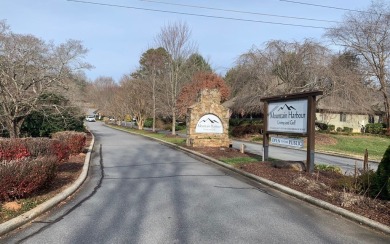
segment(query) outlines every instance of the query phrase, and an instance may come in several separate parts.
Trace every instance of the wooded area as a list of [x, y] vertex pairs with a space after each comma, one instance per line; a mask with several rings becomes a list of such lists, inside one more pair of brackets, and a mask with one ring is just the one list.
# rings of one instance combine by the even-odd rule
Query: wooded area
[[[155, 35], [154, 46], [146, 50], [139, 59], [139, 67], [134, 71], [124, 75], [118, 83], [110, 77], [102, 76], [90, 82], [79, 71], [92, 66], [82, 61], [88, 50], [79, 41], [71, 40], [59, 45], [48, 43], [31, 35], [21, 35], [13, 33], [4, 21], [0, 22], [0, 77], [1, 125], [8, 130], [11, 137], [20, 137], [22, 125], [26, 118], [35, 111], [63, 114], [65, 107], [76, 106], [78, 100], [90, 101], [104, 115], [117, 120], [135, 118], [139, 127], [142, 128], [147, 118], [153, 118], [153, 130], [155, 130], [156, 118], [171, 122], [171, 130], [174, 135], [176, 120], [184, 121], [186, 108], [196, 101], [197, 92], [203, 88], [219, 88], [223, 99], [236, 116], [258, 115], [262, 113], [260, 98], [272, 95], [321, 90], [325, 94], [318, 98], [319, 104], [329, 111], [381, 115], [385, 124], [390, 125], [389, 74], [390, 37], [390, 5], [382, 1], [376, 1], [364, 11], [347, 13], [342, 21], [324, 32], [324, 40], [319, 41], [308, 39], [301, 41], [270, 40], [262, 45], [253, 47], [238, 57], [234, 65], [224, 75], [216, 74], [211, 65], [198, 51], [196, 43], [191, 39], [191, 30], [185, 22], [168, 23]], [[61, 94], [67, 102], [53, 104], [47, 100], [48, 94]], [[330, 41], [332, 45], [328, 46], [323, 44]], [[87, 96], [77, 95], [83, 93]]]
[[[197, 92], [203, 88], [219, 88], [222, 92], [224, 101], [229, 100], [227, 104], [236, 116], [257, 115], [262, 114], [262, 104], [259, 98], [272, 95], [321, 90], [325, 94], [318, 99], [320, 105], [330, 111], [351, 113], [383, 115], [383, 121], [389, 124], [388, 71], [390, 48], [390, 10], [388, 5], [382, 2], [374, 2], [365, 12], [349, 12], [343, 21], [324, 33], [326, 40], [338, 45], [330, 47], [321, 42], [309, 39], [291, 42], [280, 40], [271, 40], [259, 47], [255, 46], [238, 57], [234, 66], [228, 70], [224, 77], [215, 73], [208, 62], [197, 52], [196, 47], [190, 40], [190, 29], [185, 23], [172, 23], [162, 28], [160, 33], [156, 36], [156, 48], [150, 48], [141, 56], [139, 69], [132, 74], [125, 75], [123, 79], [127, 82], [142, 83], [138, 88], [147, 90], [145, 94], [140, 89], [137, 96], [129, 91], [123, 94], [131, 97], [131, 102], [121, 107], [136, 105], [135, 100], [145, 99], [149, 109], [143, 108], [142, 116], [134, 110], [124, 112], [136, 117], [139, 125], [148, 117], [153, 117], [155, 122], [156, 116], [172, 121], [173, 126], [177, 119], [182, 120], [188, 106], [195, 102]], [[116, 115], [117, 104], [113, 103], [110, 108], [97, 104], [104, 114]], [[124, 88], [122, 80], [116, 87], [120, 90]], [[89, 85], [99, 87], [99, 79]], [[103, 99], [100, 103], [107, 103], [109, 99]], [[171, 133], [175, 133], [174, 125]], [[112, 96], [108, 93], [105, 97]]]

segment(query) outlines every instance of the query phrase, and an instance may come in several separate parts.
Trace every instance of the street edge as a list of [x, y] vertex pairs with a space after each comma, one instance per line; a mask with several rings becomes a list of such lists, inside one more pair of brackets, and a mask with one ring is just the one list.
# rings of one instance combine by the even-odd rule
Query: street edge
[[233, 167], [220, 161], [205, 155], [177, 145], [169, 142], [164, 141], [160, 139], [137, 133], [128, 131], [123, 129], [110, 126], [108, 127], [129, 133], [149, 138], [163, 143], [170, 146], [195, 155], [217, 164], [223, 167], [231, 170], [237, 173], [282, 192], [291, 196], [332, 212], [358, 223], [372, 228], [390, 235], [390, 227], [378, 222], [357, 214], [324, 201], [313, 197], [277, 183], [269, 180], [249, 173]]
[[0, 236], [1, 236], [29, 222], [40, 215], [46, 212], [68, 197], [76, 191], [80, 187], [87, 177], [88, 172], [89, 168], [92, 150], [94, 146], [95, 138], [93, 134], [88, 130], [92, 136], [91, 145], [88, 147], [88, 151], [86, 155], [83, 168], [81, 174], [73, 184], [52, 198], [46, 201], [34, 208], [25, 213], [22, 214], [10, 220], [0, 224]]

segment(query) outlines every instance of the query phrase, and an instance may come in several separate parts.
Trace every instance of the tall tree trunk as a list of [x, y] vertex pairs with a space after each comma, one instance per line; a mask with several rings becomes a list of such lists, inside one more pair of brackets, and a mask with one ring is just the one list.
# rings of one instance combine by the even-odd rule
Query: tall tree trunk
[[176, 113], [175, 108], [173, 108], [172, 113], [172, 135], [176, 135], [175, 126], [176, 128]]
[[385, 122], [387, 125], [387, 134], [389, 134], [390, 132], [390, 104], [389, 97], [388, 97], [386, 89], [382, 89], [382, 91], [384, 98], [384, 103], [386, 118], [385, 117]]
[[156, 115], [156, 94], [155, 90], [156, 82], [156, 78], [154, 74], [153, 76], [152, 92], [153, 100], [153, 113], [152, 111], [153, 118], [152, 131], [155, 132]]
[[10, 138], [19, 138], [20, 136], [20, 132], [22, 124], [24, 120], [25, 119], [19, 120], [15, 119], [11, 119], [6, 122], [6, 125], [9, 132]]

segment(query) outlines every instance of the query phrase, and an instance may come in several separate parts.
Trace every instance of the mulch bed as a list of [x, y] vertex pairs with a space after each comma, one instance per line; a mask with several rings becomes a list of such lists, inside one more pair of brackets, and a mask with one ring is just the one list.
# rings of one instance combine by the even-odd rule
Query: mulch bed
[[[304, 172], [299, 172], [287, 169], [283, 169], [273, 167], [271, 162], [256, 162], [254, 163], [241, 164], [234, 166], [240, 169], [260, 177], [264, 178], [319, 199], [343, 208], [381, 223], [390, 226], [390, 201], [385, 201], [366, 197], [349, 192], [342, 186], [347, 182], [351, 182], [350, 176], [346, 176], [338, 173], [327, 171], [316, 171], [312, 174]], [[189, 148], [201, 153], [217, 159], [239, 157], [254, 157], [254, 155], [240, 153], [239, 150], [231, 148], [209, 148]]]

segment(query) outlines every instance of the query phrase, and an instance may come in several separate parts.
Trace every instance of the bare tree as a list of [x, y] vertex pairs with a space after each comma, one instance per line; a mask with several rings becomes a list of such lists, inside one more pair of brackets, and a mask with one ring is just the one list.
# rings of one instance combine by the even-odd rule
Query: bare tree
[[357, 12], [348, 12], [345, 16], [344, 21], [333, 28], [328, 30], [325, 36], [331, 39], [333, 43], [344, 47], [351, 50], [359, 55], [364, 65], [367, 76], [366, 82], [371, 83], [371, 87], [377, 87], [377, 89], [383, 96], [383, 102], [386, 114], [386, 120], [388, 127], [390, 124], [390, 103], [388, 91], [389, 80], [388, 77], [389, 69], [388, 69], [390, 53], [390, 8], [389, 4], [382, 1], [377, 1], [372, 3], [368, 10]]
[[67, 79], [71, 73], [85, 68], [90, 68], [89, 64], [82, 61], [87, 51], [82, 45], [80, 41], [71, 40], [57, 46], [52, 43], [47, 43], [40, 39], [31, 35], [23, 35], [12, 33], [6, 26], [4, 21], [0, 22], [2, 27], [0, 27], [0, 95], [0, 121], [9, 131], [11, 137], [19, 137], [21, 126], [26, 117], [41, 106], [41, 99], [42, 95], [48, 92], [57, 91], [66, 88], [66, 83]]
[[280, 41], [271, 41], [266, 44], [266, 48], [263, 54], [269, 61], [272, 65], [272, 71], [278, 80], [278, 84], [285, 93], [289, 93], [307, 91], [318, 89], [318, 85], [324, 74], [323, 73], [326, 69], [327, 60], [330, 54], [329, 50], [322, 45], [311, 40], [306, 40], [302, 43], [298, 42], [287, 42], [278, 40]]
[[115, 83], [112, 77], [107, 77], [101, 76], [96, 78], [92, 83], [88, 84], [87, 93], [89, 100], [94, 104], [90, 104], [99, 109], [101, 113], [111, 116], [116, 114], [115, 108], [116, 106], [116, 97], [118, 93], [119, 89], [119, 85]]
[[189, 82], [186, 78], [184, 65], [189, 56], [196, 51], [196, 46], [190, 41], [191, 31], [185, 23], [179, 22], [173, 24], [169, 24], [161, 28], [161, 32], [157, 35], [156, 40], [157, 45], [165, 49], [170, 54], [170, 58], [166, 64], [168, 72], [166, 79], [164, 79], [164, 91], [165, 95], [163, 99], [169, 110], [172, 120], [172, 134], [175, 134], [175, 128], [177, 116], [177, 100], [184, 83]]
[[126, 108], [131, 115], [136, 117], [135, 118], [137, 122], [138, 129], [142, 130], [144, 126], [145, 121], [152, 113], [152, 109], [150, 105], [152, 98], [150, 95], [151, 91], [144, 80], [130, 78], [132, 77], [128, 75], [124, 75], [120, 81], [121, 91], [120, 95], [123, 99], [122, 101], [126, 106]]

